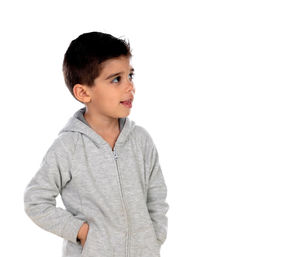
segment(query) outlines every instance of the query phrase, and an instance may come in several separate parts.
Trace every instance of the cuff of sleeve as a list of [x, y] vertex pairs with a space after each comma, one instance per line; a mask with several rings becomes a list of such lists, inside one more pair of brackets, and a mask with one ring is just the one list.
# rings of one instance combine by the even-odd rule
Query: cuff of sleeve
[[163, 242], [157, 239], [157, 242], [159, 246], [160, 248], [161, 246], [163, 243]]
[[164, 243], [166, 239], [166, 235], [164, 234], [159, 234], [157, 240], [157, 241], [160, 246]]
[[84, 223], [87, 221], [83, 220], [82, 220], [75, 218], [68, 222], [64, 228], [63, 234], [63, 238], [64, 238], [77, 244], [80, 244], [80, 241], [78, 241], [77, 236], [80, 229], [83, 224]]

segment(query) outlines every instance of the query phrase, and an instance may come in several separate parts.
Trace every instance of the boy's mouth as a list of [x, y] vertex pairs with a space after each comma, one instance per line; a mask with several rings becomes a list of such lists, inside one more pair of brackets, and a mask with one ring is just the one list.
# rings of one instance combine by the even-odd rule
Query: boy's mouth
[[129, 108], [133, 107], [132, 106], [132, 99], [127, 99], [129, 100], [121, 101], [120, 102], [120, 103]]

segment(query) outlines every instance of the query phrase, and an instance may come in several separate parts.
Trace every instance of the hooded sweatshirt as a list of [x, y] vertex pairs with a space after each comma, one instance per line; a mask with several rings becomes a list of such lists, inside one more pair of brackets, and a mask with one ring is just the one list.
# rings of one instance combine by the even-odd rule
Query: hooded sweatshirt
[[[33, 222], [43, 229], [63, 238], [62, 257], [159, 257], [161, 246], [165, 241], [167, 236], [168, 222], [167, 213], [170, 205], [166, 202], [167, 188], [162, 171], [156, 146], [147, 130], [127, 117], [118, 119], [120, 128], [120, 133], [113, 148], [97, 133], [88, 124], [83, 115], [86, 110], [86, 106], [75, 112], [65, 125], [46, 152], [36, 173], [26, 187], [24, 193], [24, 210]], [[77, 237], [79, 231], [84, 222], [90, 224], [86, 240], [83, 248]], [[56, 207], [56, 197], [59, 193], [65, 208]]]

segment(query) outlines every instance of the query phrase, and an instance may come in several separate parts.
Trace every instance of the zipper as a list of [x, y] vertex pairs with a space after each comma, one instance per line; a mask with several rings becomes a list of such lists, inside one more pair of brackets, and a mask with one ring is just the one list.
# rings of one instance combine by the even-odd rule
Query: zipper
[[126, 257], [129, 257], [129, 249], [130, 231], [129, 220], [127, 210], [126, 203], [124, 198], [124, 194], [123, 192], [121, 180], [118, 165], [118, 160], [117, 162], [118, 157], [117, 153], [115, 149], [115, 148], [112, 150], [113, 154], [117, 169], [119, 183], [121, 192], [123, 207], [125, 210], [127, 222], [128, 231], [127, 232], [127, 236], [126, 253]]

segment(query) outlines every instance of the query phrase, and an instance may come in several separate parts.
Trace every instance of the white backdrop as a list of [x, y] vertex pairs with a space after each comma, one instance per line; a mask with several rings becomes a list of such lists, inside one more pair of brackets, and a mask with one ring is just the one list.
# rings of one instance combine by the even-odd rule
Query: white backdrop
[[[38, 169], [43, 156], [59, 131], [74, 112], [83, 106], [72, 98], [64, 83], [61, 69], [63, 55], [71, 41], [84, 32], [99, 31], [129, 39], [133, 52], [132, 62], [135, 69], [136, 94], [130, 118], [147, 129], [152, 136], [158, 148], [162, 170], [168, 187], [169, 223], [167, 239], [161, 250], [161, 257], [234, 257], [299, 256], [300, 224], [299, 187], [300, 181], [300, 124], [299, 120], [300, 102], [299, 74], [300, 64], [300, 21], [298, 1], [268, 1], [264, 0], [240, 1], [142, 1], [3, 1], [0, 5], [1, 46], [1, 108], [2, 112], [1, 133], [1, 234], [1, 256], [61, 257], [62, 238], [43, 230], [32, 222], [23, 210], [23, 193], [26, 185]], [[61, 198], [57, 197], [57, 205], [62, 207]]]

